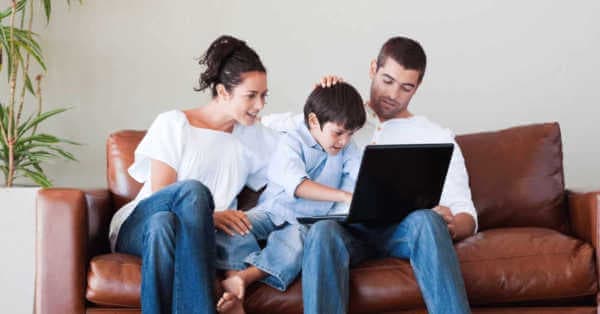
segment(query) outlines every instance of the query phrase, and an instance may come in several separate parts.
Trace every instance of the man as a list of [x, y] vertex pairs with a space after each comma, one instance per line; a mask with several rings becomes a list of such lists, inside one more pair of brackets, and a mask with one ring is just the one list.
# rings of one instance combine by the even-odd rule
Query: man
[[[429, 313], [470, 313], [469, 306], [459, 265], [451, 240], [461, 240], [475, 233], [477, 226], [477, 215], [472, 202], [464, 160], [452, 133], [431, 122], [424, 117], [414, 115], [407, 109], [410, 101], [422, 82], [426, 66], [426, 56], [420, 44], [409, 38], [395, 37], [388, 40], [381, 49], [378, 58], [370, 63], [370, 75], [371, 81], [370, 100], [366, 106], [368, 118], [366, 125], [355, 137], [360, 146], [367, 144], [397, 144], [453, 142], [455, 146], [439, 206], [429, 210], [418, 210], [409, 215], [401, 223], [381, 228], [375, 228], [358, 225], [343, 226], [333, 221], [321, 221], [312, 226], [305, 240], [302, 276], [304, 313], [348, 313], [349, 267], [367, 258], [388, 256], [409, 259], [422, 292]], [[323, 84], [330, 84], [332, 79], [326, 79]]]
[[[390, 256], [410, 260], [429, 313], [470, 313], [469, 306], [459, 265], [451, 240], [461, 240], [475, 233], [477, 229], [477, 216], [471, 197], [467, 174], [460, 147], [456, 144], [453, 133], [433, 123], [423, 116], [414, 115], [407, 109], [410, 101], [422, 82], [426, 67], [426, 56], [419, 42], [403, 37], [395, 37], [388, 40], [382, 47], [377, 58], [370, 63], [370, 75], [371, 81], [370, 98], [365, 107], [367, 114], [367, 124], [353, 136], [361, 148], [368, 144], [454, 143], [455, 147], [451, 160], [439, 205], [432, 209], [419, 210], [412, 213], [399, 223], [385, 227], [374, 228], [361, 225], [341, 225], [333, 221], [320, 221], [312, 226], [305, 238], [302, 273], [304, 313], [348, 313], [349, 267], [370, 258]], [[286, 129], [285, 115], [273, 115], [264, 118], [263, 123], [278, 129]], [[321, 86], [330, 86], [340, 80], [335, 77], [326, 77], [321, 80]]]

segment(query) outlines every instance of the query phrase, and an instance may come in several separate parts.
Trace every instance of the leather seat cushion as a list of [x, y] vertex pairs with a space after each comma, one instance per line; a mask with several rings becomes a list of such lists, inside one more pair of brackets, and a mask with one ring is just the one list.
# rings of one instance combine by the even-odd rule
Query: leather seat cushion
[[[575, 299], [593, 295], [598, 291], [593, 248], [588, 244], [550, 229], [540, 228], [504, 228], [486, 230], [457, 244], [456, 248], [471, 305], [518, 303], [524, 301], [546, 301]], [[410, 264], [405, 260], [386, 258], [366, 262], [352, 269], [350, 281], [350, 306], [353, 312], [376, 312], [424, 307], [423, 302]], [[138, 307], [140, 303], [140, 272], [141, 262], [139, 258], [123, 254], [105, 254], [91, 259], [88, 276], [87, 299], [94, 304]], [[295, 313], [302, 310], [301, 284], [298, 279], [284, 294], [263, 284], [255, 284], [248, 289], [245, 302], [248, 312], [260, 313], [269, 312]]]

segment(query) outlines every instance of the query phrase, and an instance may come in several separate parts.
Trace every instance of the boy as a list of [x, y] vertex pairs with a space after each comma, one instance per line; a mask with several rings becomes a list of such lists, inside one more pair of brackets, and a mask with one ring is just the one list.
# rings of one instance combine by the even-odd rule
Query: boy
[[[304, 119], [296, 119], [293, 127], [283, 134], [269, 166], [268, 175], [269, 183], [257, 206], [246, 214], [252, 224], [251, 234], [230, 236], [217, 231], [217, 268], [230, 270], [222, 284], [226, 292], [217, 305], [219, 311], [225, 311], [237, 301], [233, 296], [243, 300], [245, 288], [253, 282], [260, 280], [284, 292], [301, 270], [304, 237], [309, 227], [298, 223], [296, 217], [343, 213], [351, 200], [361, 154], [351, 140], [352, 135], [365, 124], [366, 116], [362, 99], [357, 90], [347, 83], [339, 83], [329, 88], [317, 87], [309, 96], [304, 107]], [[257, 241], [267, 239], [267, 246], [261, 250]]]

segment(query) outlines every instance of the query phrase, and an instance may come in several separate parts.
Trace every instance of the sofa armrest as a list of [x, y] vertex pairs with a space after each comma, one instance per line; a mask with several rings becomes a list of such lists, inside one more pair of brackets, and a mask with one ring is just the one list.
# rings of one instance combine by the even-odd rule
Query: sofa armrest
[[35, 313], [41, 314], [68, 313], [85, 313], [85, 287], [88, 234], [89, 228], [88, 223], [87, 202], [85, 192], [80, 190], [52, 188], [39, 190], [37, 199], [36, 242], [35, 306]]
[[573, 235], [580, 239], [592, 244], [594, 248], [598, 251], [598, 246], [600, 243], [600, 222], [599, 218], [600, 212], [600, 191], [585, 192], [575, 191], [567, 191], [571, 227]]

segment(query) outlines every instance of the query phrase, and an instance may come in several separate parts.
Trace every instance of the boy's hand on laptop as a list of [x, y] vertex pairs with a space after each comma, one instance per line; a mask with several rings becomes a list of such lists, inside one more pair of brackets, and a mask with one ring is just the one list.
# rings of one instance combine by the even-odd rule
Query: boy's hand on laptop
[[214, 224], [215, 228], [221, 230], [231, 236], [232, 236], [236, 233], [241, 235], [245, 235], [249, 233], [252, 226], [250, 221], [247, 216], [243, 211], [235, 210], [225, 210], [213, 213]]
[[450, 234], [453, 239], [456, 237], [456, 226], [454, 220], [454, 216], [451, 212], [449, 208], [445, 206], [438, 205], [432, 209], [435, 212], [440, 215], [447, 224], [448, 228]]
[[326, 75], [320, 79], [320, 81], [315, 84], [315, 88], [320, 86], [324, 88], [326, 87], [330, 87], [338, 83], [339, 82], [344, 82], [343, 78], [338, 76], [332, 75]]
[[344, 191], [344, 203], [345, 203], [349, 205], [350, 205], [350, 204], [352, 200], [353, 194], [348, 192]]

